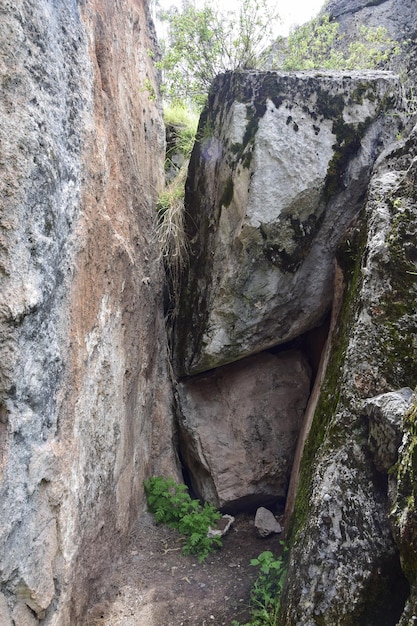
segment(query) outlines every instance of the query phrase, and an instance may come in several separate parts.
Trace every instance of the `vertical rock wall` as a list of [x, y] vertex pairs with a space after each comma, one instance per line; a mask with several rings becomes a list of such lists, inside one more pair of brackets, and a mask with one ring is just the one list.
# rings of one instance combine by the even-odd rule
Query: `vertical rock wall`
[[[416, 306], [417, 284], [415, 242], [417, 222], [416, 191], [416, 128], [406, 142], [398, 143], [383, 155], [373, 173], [360, 226], [352, 228], [347, 234], [338, 256], [345, 275], [346, 290], [332, 354], [303, 459], [300, 485], [297, 497], [292, 536], [293, 544], [284, 599], [283, 624], [313, 624], [353, 626], [360, 624], [383, 624], [393, 626], [399, 622], [410, 587], [415, 590], [415, 566], [410, 567], [409, 552], [414, 550], [413, 505], [411, 499], [405, 504], [404, 493], [412, 494], [404, 479], [410, 471], [407, 460], [398, 470], [399, 484], [396, 508], [390, 522], [389, 514], [395, 500], [395, 468], [382, 468], [370, 443], [376, 426], [368, 417], [369, 398], [406, 386], [414, 387], [417, 368], [417, 315]], [[403, 442], [403, 459], [409, 458], [412, 427], [406, 424], [406, 435]], [[395, 536], [400, 546], [402, 571]], [[408, 617], [416, 601], [406, 609]], [[410, 623], [405, 616], [401, 623]]]
[[156, 84], [149, 52], [155, 46], [144, 0], [28, 0], [23, 3], [7, 0], [0, 7], [1, 68], [0, 123], [1, 156], [0, 271], [0, 520], [0, 624], [37, 624], [80, 624], [94, 583], [126, 540], [131, 524], [143, 506], [142, 480], [149, 471], [176, 471], [172, 448], [171, 402], [161, 301], [162, 272], [152, 231], [155, 196], [163, 181], [164, 134], [160, 111], [148, 86]]

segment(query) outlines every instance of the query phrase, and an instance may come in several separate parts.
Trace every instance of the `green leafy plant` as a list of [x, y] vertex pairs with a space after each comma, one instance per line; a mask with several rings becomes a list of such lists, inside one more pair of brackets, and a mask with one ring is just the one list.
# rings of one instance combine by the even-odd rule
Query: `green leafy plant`
[[262, 552], [257, 558], [250, 561], [250, 564], [259, 568], [259, 574], [251, 590], [250, 603], [252, 615], [251, 621], [241, 625], [238, 621], [233, 621], [233, 626], [277, 626], [280, 607], [281, 596], [287, 572], [286, 563], [286, 554], [288, 549], [282, 541], [283, 550], [283, 554], [277, 558], [269, 551]]
[[295, 29], [286, 40], [281, 40], [272, 62], [273, 67], [286, 70], [302, 70], [317, 69], [340, 70], [371, 69], [381, 66], [400, 51], [400, 45], [388, 36], [387, 31], [384, 27], [367, 27], [363, 25], [359, 27], [350, 43], [343, 42], [345, 36], [339, 32], [339, 23], [330, 20], [329, 15], [322, 15]]
[[212, 80], [219, 73], [229, 70], [254, 68], [258, 67], [263, 51], [272, 40], [274, 24], [279, 17], [271, 10], [269, 0], [241, 0], [238, 10], [221, 10], [215, 2], [206, 2], [202, 8], [197, 8], [190, 2], [183, 0], [181, 9], [173, 8], [162, 15], [168, 24], [168, 35], [162, 43], [162, 59], [158, 66], [162, 71], [164, 96], [166, 100], [177, 102], [191, 102], [200, 107], [204, 104]]
[[185, 484], [178, 484], [171, 478], [165, 478], [161, 476], [156, 476], [144, 481], [145, 491], [150, 512], [154, 514], [157, 522], [166, 524], [170, 527], [176, 529], [187, 538], [183, 550], [183, 554], [197, 554], [200, 561], [204, 561], [209, 553], [220, 547], [222, 543], [220, 537], [207, 537], [209, 527], [215, 526], [221, 515], [213, 506], [207, 503], [202, 504], [197, 500], [190, 497]]
[[178, 174], [180, 168], [173, 161], [175, 153], [181, 155], [183, 159], [183, 164], [187, 167], [194, 144], [197, 131], [199, 117], [199, 113], [197, 109], [193, 107], [178, 103], [169, 103], [164, 106], [164, 119], [165, 125], [168, 130], [169, 138], [167, 136], [167, 151], [165, 169], [172, 167], [176, 168]]

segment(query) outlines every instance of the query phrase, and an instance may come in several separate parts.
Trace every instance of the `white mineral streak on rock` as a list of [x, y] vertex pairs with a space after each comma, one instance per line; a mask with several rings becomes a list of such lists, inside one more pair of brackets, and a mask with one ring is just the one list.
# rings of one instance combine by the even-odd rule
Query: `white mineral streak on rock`
[[237, 102], [233, 102], [230, 111], [226, 125], [228, 128], [228, 135], [232, 144], [239, 144], [243, 141], [247, 125], [247, 109], [245, 104]]

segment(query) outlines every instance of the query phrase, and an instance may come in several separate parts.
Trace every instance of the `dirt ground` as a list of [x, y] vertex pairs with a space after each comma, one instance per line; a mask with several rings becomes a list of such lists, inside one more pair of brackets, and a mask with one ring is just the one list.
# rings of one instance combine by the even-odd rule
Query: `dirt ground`
[[223, 538], [223, 547], [208, 557], [204, 563], [199, 563], [197, 556], [183, 556], [181, 552], [183, 541], [178, 533], [162, 525], [155, 525], [152, 514], [144, 514], [132, 533], [131, 542], [126, 555], [115, 565], [111, 580], [107, 581], [103, 598], [111, 591], [111, 601], [104, 600], [94, 606], [89, 616], [86, 626], [231, 626], [233, 619], [243, 623], [251, 618], [248, 606], [251, 587], [257, 575], [257, 568], [250, 565], [250, 559], [255, 558], [264, 550], [271, 550], [276, 557], [281, 553], [280, 536], [276, 535], [263, 539], [258, 537], [253, 524], [254, 516], [247, 514], [238, 515], [228, 535]]

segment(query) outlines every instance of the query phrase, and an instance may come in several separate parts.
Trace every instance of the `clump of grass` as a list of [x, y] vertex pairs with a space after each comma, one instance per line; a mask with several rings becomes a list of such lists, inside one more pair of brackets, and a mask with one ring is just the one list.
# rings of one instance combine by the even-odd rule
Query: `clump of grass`
[[[164, 122], [170, 133], [170, 141], [167, 147], [166, 172], [170, 171], [171, 175], [167, 179], [166, 185], [158, 200], [157, 207], [157, 236], [166, 271], [170, 302], [170, 314], [175, 318], [179, 307], [179, 288], [181, 273], [188, 261], [188, 249], [185, 231], [185, 210], [184, 206], [185, 186], [189, 162], [196, 135], [199, 115], [197, 111], [182, 104], [169, 103], [164, 111]], [[175, 154], [180, 155], [180, 166], [175, 163]]]
[[185, 230], [184, 189], [187, 169], [182, 167], [180, 173], [167, 186], [159, 198], [157, 206], [157, 236], [159, 243], [161, 255], [164, 262], [171, 302], [171, 313], [174, 317], [178, 313], [179, 299], [179, 286], [181, 273], [188, 260], [188, 248]]
[[176, 141], [177, 149], [189, 160], [194, 143], [199, 119], [199, 113], [196, 109], [188, 107], [181, 103], [169, 103], [164, 108], [164, 121], [166, 126], [175, 129]]

